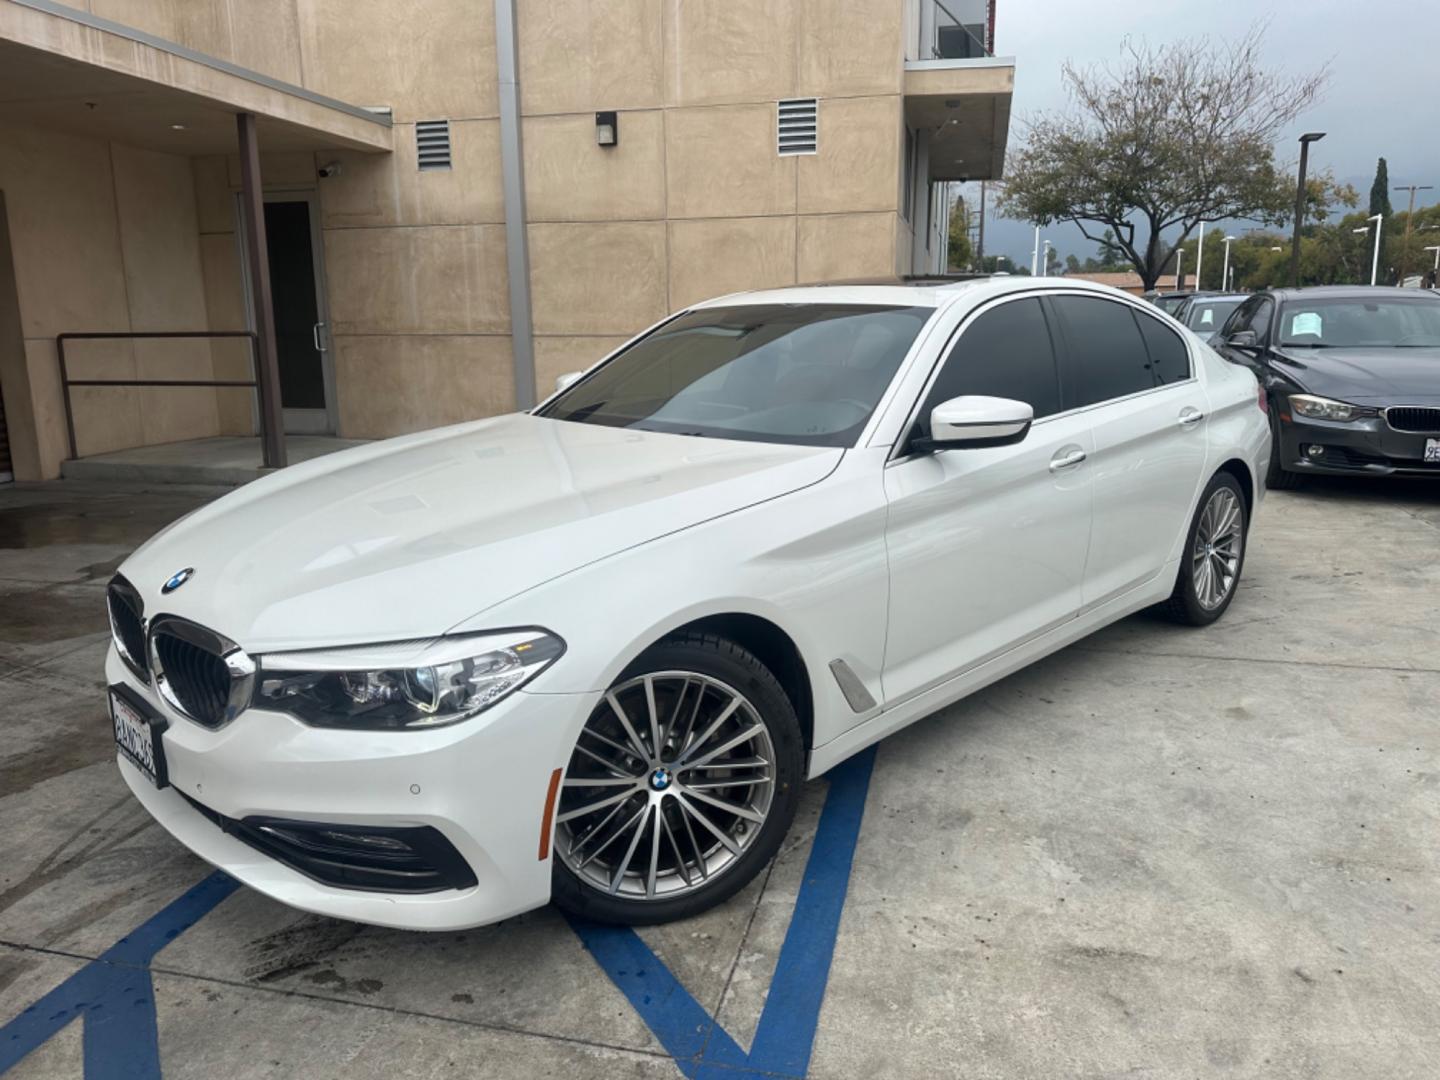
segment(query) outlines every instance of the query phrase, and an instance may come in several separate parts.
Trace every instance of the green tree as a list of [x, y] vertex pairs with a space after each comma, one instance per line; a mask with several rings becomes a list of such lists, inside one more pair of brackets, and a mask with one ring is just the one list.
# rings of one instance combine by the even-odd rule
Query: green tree
[[963, 196], [957, 196], [951, 206], [948, 237], [948, 260], [947, 271], [961, 271], [969, 269], [973, 260], [973, 252], [968, 229], [968, 213]]
[[1077, 257], [1072, 253], [1065, 256], [1065, 273], [1070, 274], [1079, 273], [1082, 269], [1081, 265]]
[[1025, 121], [1023, 142], [1009, 160], [1000, 206], [1006, 215], [1043, 225], [1072, 220], [1091, 241], [1103, 242], [1089, 227], [1111, 230], [1116, 246], [1150, 289], [1180, 243], [1203, 223], [1236, 218], [1280, 222], [1293, 204], [1293, 183], [1275, 166], [1274, 143], [1287, 126], [1316, 100], [1328, 78], [1325, 69], [1295, 77], [1279, 74], [1262, 57], [1263, 27], [1257, 27], [1236, 43], [1216, 46], [1204, 40], [1189, 40], [1156, 47], [1125, 41], [1122, 65], [1081, 68], [1068, 61], [1062, 69], [1071, 105], [1065, 112], [1035, 114]]
[[1370, 189], [1369, 202], [1369, 215], [1383, 214], [1387, 219], [1393, 215], [1389, 195], [1388, 168], [1385, 157], [1379, 157], [1374, 180]]

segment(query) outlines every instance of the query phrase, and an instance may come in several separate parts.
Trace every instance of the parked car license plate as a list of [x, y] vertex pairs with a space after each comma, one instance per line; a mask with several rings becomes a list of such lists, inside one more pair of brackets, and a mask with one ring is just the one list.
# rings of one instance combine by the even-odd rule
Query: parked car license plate
[[128, 759], [158, 788], [166, 787], [168, 782], [162, 734], [168, 723], [125, 687], [113, 686], [109, 688], [109, 702], [117, 748]]
[[1440, 438], [1427, 438], [1426, 440], [1423, 460], [1427, 463], [1440, 463]]

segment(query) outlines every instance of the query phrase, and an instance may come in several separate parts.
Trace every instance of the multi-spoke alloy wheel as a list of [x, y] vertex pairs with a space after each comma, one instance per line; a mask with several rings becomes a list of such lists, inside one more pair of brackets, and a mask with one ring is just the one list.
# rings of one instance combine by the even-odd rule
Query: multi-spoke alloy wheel
[[1195, 535], [1192, 553], [1192, 572], [1196, 599], [1207, 611], [1216, 609], [1228, 598], [1238, 579], [1242, 548], [1244, 542], [1242, 506], [1235, 493], [1227, 487], [1219, 487], [1210, 496], [1203, 508]]
[[1188, 533], [1188, 540], [1171, 596], [1159, 609], [1175, 621], [1195, 626], [1208, 625], [1220, 617], [1234, 598], [1243, 567], [1247, 532], [1247, 507], [1245, 495], [1236, 476], [1227, 471], [1214, 475], [1202, 495]]
[[582, 728], [568, 765], [555, 818], [556, 900], [585, 914], [616, 921], [657, 921], [698, 911], [732, 894], [770, 858], [793, 815], [799, 764], [798, 727], [789, 702], [769, 672], [750, 654], [732, 643], [712, 638], [664, 643], [659, 653], [709, 652], [684, 665], [644, 665], [648, 670], [625, 675], [604, 696]]

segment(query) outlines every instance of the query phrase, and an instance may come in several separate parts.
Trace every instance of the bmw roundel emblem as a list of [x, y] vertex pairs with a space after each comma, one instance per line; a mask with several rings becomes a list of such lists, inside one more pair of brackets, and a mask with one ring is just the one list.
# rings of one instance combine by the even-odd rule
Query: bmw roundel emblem
[[174, 573], [164, 584], [161, 590], [162, 594], [167, 594], [171, 593], [186, 583], [194, 574], [194, 567], [188, 567]]

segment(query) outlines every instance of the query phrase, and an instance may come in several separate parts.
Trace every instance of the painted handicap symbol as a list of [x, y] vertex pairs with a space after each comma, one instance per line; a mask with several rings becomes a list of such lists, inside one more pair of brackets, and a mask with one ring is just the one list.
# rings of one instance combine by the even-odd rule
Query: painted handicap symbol
[[797, 900], [749, 1054], [694, 999], [632, 929], [570, 920], [583, 943], [690, 1080], [736, 1080], [764, 1076], [804, 1076], [810, 1061], [874, 761], [873, 747], [830, 771], [830, 785]]
[[236, 890], [239, 882], [217, 871], [185, 893], [0, 1029], [0, 1074], [5, 1072], [77, 1019], [83, 1023], [83, 1067], [86, 1080], [156, 1080], [161, 1076], [156, 1015], [150, 965], [156, 954]]
[[[571, 925], [593, 956], [690, 1080], [744, 1080], [748, 1077], [804, 1076], [810, 1060], [873, 765], [873, 748], [831, 771], [830, 787], [767, 998], [749, 1054], [700, 1006], [633, 930], [571, 920]], [[83, 1059], [85, 1080], [161, 1080], [161, 1069], [151, 964], [157, 954], [239, 888], [236, 880], [217, 870], [0, 1028], [0, 1075], [78, 1019], [83, 1023]]]

